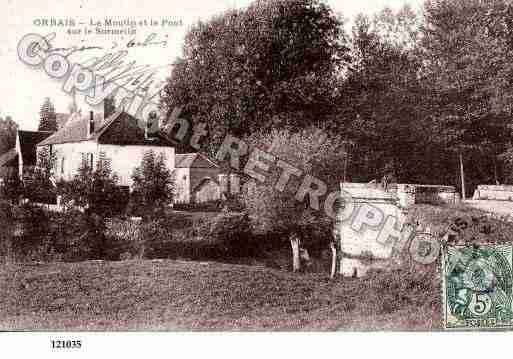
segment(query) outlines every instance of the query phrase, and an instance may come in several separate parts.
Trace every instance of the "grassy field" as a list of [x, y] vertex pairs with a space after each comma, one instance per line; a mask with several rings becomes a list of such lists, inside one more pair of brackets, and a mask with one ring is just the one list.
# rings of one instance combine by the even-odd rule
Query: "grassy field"
[[[171, 260], [172, 259], [113, 261], [89, 261], [76, 263], [20, 264], [0, 265], [0, 330], [436, 330], [441, 328], [441, 296], [439, 263], [428, 266], [405, 264], [401, 270], [375, 273], [364, 279], [327, 279], [327, 269], [320, 273], [297, 274], [264, 266], [267, 262], [253, 259], [236, 261], [232, 258], [230, 263]], [[428, 225], [439, 237], [458, 217], [472, 224], [458, 236], [465, 243], [511, 243], [513, 236], [513, 225], [496, 219], [482, 219], [484, 212], [464, 206], [442, 206], [418, 205], [409, 210], [409, 216], [423, 225]], [[191, 220], [201, 220], [213, 214], [197, 212]], [[288, 248], [282, 259], [290, 263]], [[271, 258], [276, 261], [282, 257], [273, 252]]]
[[268, 268], [205, 262], [191, 262], [167, 260], [137, 260], [139, 261], [65, 263], [22, 265], [3, 265], [0, 269], [0, 330], [366, 330], [381, 329], [426, 330], [439, 328], [441, 320], [437, 289], [431, 277], [418, 278], [413, 282], [390, 278], [371, 277], [365, 280], [349, 279], [328, 280], [325, 275], [298, 275]]

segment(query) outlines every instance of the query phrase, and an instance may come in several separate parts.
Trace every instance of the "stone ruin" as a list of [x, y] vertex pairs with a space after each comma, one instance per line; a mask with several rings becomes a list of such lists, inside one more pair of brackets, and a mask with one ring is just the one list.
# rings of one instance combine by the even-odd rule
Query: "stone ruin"
[[455, 203], [459, 201], [459, 197], [454, 186], [441, 186], [406, 184], [391, 185], [386, 189], [375, 183], [341, 183], [341, 189], [344, 193], [349, 195], [354, 207], [350, 215], [342, 209], [339, 217], [344, 219], [337, 222], [335, 230], [340, 239], [340, 247], [341, 251], [339, 271], [343, 276], [358, 277], [365, 276], [370, 269], [388, 269], [394, 266], [391, 260], [394, 246], [381, 243], [379, 235], [386, 223], [392, 223], [393, 227], [400, 230], [403, 226], [406, 220], [407, 209], [417, 203], [429, 203], [433, 204], [446, 203]]

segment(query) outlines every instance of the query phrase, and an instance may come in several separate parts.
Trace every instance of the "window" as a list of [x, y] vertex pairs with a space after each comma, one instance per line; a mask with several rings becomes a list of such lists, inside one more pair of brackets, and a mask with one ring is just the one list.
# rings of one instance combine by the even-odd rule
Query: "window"
[[61, 160], [61, 174], [65, 174], [64, 173], [65, 157], [63, 156]]
[[89, 165], [90, 169], [93, 169], [93, 162], [94, 158], [93, 157], [93, 153], [90, 153], [90, 161]]

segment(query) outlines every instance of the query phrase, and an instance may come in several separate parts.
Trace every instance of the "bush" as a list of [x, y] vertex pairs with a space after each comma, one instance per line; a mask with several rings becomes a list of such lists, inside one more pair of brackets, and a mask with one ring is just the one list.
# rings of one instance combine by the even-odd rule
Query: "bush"
[[32, 205], [28, 203], [21, 206], [13, 205], [0, 200], [0, 223], [2, 230], [0, 234], [0, 255], [4, 261], [24, 262], [27, 261], [53, 261], [59, 259], [59, 255], [55, 253], [54, 237], [49, 216], [43, 209]]
[[15, 173], [14, 174], [0, 179], [0, 199], [9, 201], [12, 203], [17, 203], [20, 198], [23, 194], [24, 190], [23, 189], [23, 184]]
[[118, 177], [111, 171], [110, 160], [106, 158], [102, 153], [100, 158], [97, 162], [95, 169], [91, 168], [86, 161], [82, 162], [77, 174], [71, 181], [61, 181], [57, 186], [58, 188], [57, 193], [62, 196], [62, 201], [66, 207], [73, 207], [78, 206], [89, 209], [89, 211], [103, 217], [108, 217], [125, 212], [128, 201], [128, 188], [117, 186]]
[[246, 214], [228, 214], [222, 213], [212, 219], [205, 221], [203, 225], [198, 228], [198, 233], [202, 238], [210, 240], [221, 245], [227, 253], [227, 255], [236, 257], [249, 256], [254, 255], [257, 245], [253, 239], [250, 220]]
[[33, 177], [25, 179], [23, 193], [25, 198], [29, 199], [32, 202], [38, 203], [51, 204], [55, 205], [57, 202], [56, 200], [57, 192], [51, 183], [43, 178], [36, 177]]
[[52, 247], [57, 254], [59, 254], [62, 260], [68, 262], [73, 262], [94, 259], [102, 259], [105, 241], [105, 235], [104, 237], [105, 227], [102, 217], [90, 212], [84, 213], [77, 210], [69, 210], [61, 214], [52, 214], [51, 221], [51, 229]]

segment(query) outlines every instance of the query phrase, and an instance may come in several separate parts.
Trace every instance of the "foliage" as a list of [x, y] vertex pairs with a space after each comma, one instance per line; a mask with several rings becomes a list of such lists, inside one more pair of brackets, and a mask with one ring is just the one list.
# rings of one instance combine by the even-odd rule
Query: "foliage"
[[341, 21], [328, 6], [317, 0], [272, 0], [268, 1], [256, 1], [244, 10], [231, 10], [204, 22], [200, 22], [193, 26], [186, 35], [182, 58], [178, 59], [164, 92], [162, 103], [164, 110], [169, 113], [176, 107], [182, 107], [184, 116], [190, 117], [194, 123], [202, 122], [208, 124], [210, 144], [218, 144], [228, 129], [240, 137], [262, 128], [269, 129], [273, 127], [296, 126], [302, 127], [312, 122], [320, 122], [332, 110], [337, 98], [337, 78], [349, 59], [347, 41]]
[[56, 158], [55, 153], [51, 152], [49, 148], [46, 146], [38, 150], [37, 157], [37, 163], [35, 169], [27, 174], [24, 180], [24, 193], [25, 197], [35, 202], [48, 203], [55, 203], [56, 199], [56, 192], [55, 181], [53, 175], [56, 164]]
[[418, 74], [422, 62], [418, 55], [418, 29], [419, 19], [409, 7], [405, 7], [395, 12], [387, 8], [373, 16], [359, 15], [355, 20], [352, 31], [352, 49], [354, 61], [351, 70], [344, 83], [345, 96], [340, 103], [340, 119], [330, 124], [332, 130], [353, 141], [356, 145], [351, 148], [351, 157], [348, 170], [350, 181], [369, 181], [375, 179], [379, 181], [389, 168], [393, 168], [394, 175], [403, 181], [412, 180], [414, 176], [421, 177], [425, 169], [418, 167], [418, 156], [428, 157], [425, 147], [426, 138], [423, 134], [423, 125], [422, 120], [426, 113], [423, 89]]
[[132, 176], [133, 184], [132, 205], [136, 211], [140, 211], [151, 216], [158, 216], [163, 214], [167, 206], [173, 202], [174, 194], [174, 173], [167, 168], [164, 155], [162, 154], [156, 155], [154, 151], [149, 151], [144, 154], [140, 166], [135, 169]]
[[243, 194], [243, 199], [250, 218], [257, 232], [286, 232], [302, 228], [316, 223], [322, 226], [325, 221], [330, 222], [321, 203], [326, 196], [321, 197], [319, 210], [312, 209], [308, 202], [299, 202], [295, 196], [304, 175], [309, 174], [322, 181], [326, 184], [328, 193], [338, 190], [340, 179], [343, 178], [345, 157], [345, 143], [338, 138], [329, 136], [324, 133], [313, 128], [310, 128], [297, 133], [286, 130], [273, 130], [270, 134], [258, 133], [248, 138], [248, 142], [254, 147], [265, 149], [277, 158], [284, 161], [302, 171], [303, 176], [298, 177], [292, 176], [289, 183], [283, 192], [278, 190], [274, 186], [281, 172], [278, 168], [272, 168], [266, 182], [261, 184], [254, 183], [247, 186]]
[[15, 147], [16, 134], [18, 127], [17, 123], [13, 120], [11, 116], [6, 116], [5, 119], [0, 116], [0, 155], [1, 155]]
[[17, 174], [12, 174], [0, 179], [0, 200], [6, 200], [16, 204], [24, 192], [23, 183], [19, 178]]
[[58, 185], [59, 189], [58, 192], [62, 197], [62, 201], [67, 207], [79, 206], [88, 209], [89, 212], [94, 213], [102, 217], [108, 217], [122, 210], [118, 205], [122, 207], [124, 202], [126, 206], [126, 194], [117, 185], [118, 179], [116, 175], [112, 173], [110, 162], [106, 157], [104, 153], [101, 153], [94, 170], [87, 161], [83, 160], [74, 178], [70, 181], [61, 181]]
[[50, 131], [52, 132], [57, 131], [57, 118], [55, 108], [50, 98], [46, 97], [40, 109], [40, 122], [38, 128], [39, 131]]
[[247, 214], [228, 214], [222, 213], [205, 222], [201, 227], [198, 234], [203, 238], [218, 242], [224, 246], [229, 251], [241, 252], [251, 250], [248, 247], [248, 243], [251, 237], [251, 224]]
[[512, 94], [510, 89], [512, 45], [511, 40], [513, 13], [511, 5], [501, 0], [485, 2], [474, 0], [466, 1], [427, 1], [425, 7], [425, 23], [422, 29], [423, 37], [422, 45], [425, 77], [424, 84], [430, 91], [430, 95], [434, 103], [430, 126], [439, 143], [450, 150], [464, 153], [467, 158], [480, 153], [493, 162], [494, 173], [486, 177], [474, 170], [473, 177], [479, 176], [486, 182], [499, 181], [499, 175], [496, 168], [497, 156], [504, 151], [505, 145], [511, 140], [511, 133], [508, 128], [512, 112], [510, 102]]

